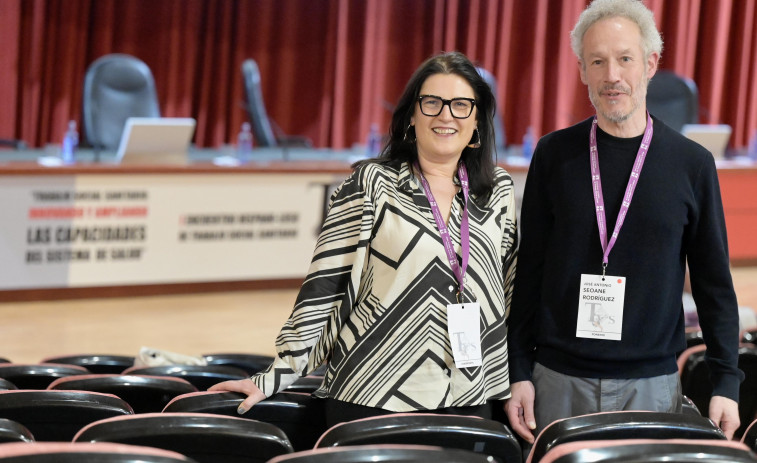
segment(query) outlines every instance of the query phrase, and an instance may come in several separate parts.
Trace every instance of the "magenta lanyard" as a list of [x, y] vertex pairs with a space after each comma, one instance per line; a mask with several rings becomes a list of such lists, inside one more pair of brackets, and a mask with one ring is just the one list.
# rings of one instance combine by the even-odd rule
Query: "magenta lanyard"
[[467, 269], [469, 257], [469, 223], [467, 210], [467, 206], [469, 194], [469, 187], [466, 166], [461, 162], [458, 170], [458, 174], [461, 184], [464, 197], [464, 202], [461, 223], [461, 242], [462, 268], [458, 263], [457, 257], [449, 233], [448, 229], [433, 195], [430, 187], [422, 172], [416, 160], [415, 168], [419, 175], [426, 196], [429, 201], [435, 221], [444, 245], [448, 260], [455, 276], [459, 284], [458, 301], [464, 296], [464, 288], [465, 274]]
[[647, 122], [644, 134], [628, 182], [623, 200], [610, 241], [608, 243], [605, 211], [598, 160], [598, 152], [596, 136], [597, 116], [594, 117], [590, 132], [590, 157], [592, 180], [597, 220], [602, 248], [604, 252], [603, 259], [603, 277], [608, 263], [609, 254], [615, 243], [628, 211], [645, 159], [653, 133], [653, 124], [650, 116], [647, 112]]

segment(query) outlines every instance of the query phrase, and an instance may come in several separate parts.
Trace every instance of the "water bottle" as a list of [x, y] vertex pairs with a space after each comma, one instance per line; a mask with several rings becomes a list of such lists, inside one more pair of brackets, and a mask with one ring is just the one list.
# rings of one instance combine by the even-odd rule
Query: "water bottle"
[[378, 156], [381, 149], [382, 137], [379, 131], [378, 124], [372, 123], [370, 127], [366, 145], [366, 156], [369, 158], [373, 158]]
[[79, 140], [79, 134], [78, 134], [76, 121], [72, 120], [68, 124], [68, 128], [64, 135], [61, 151], [61, 157], [63, 164], [73, 164], [75, 161], [75, 155]]
[[747, 157], [753, 161], [757, 161], [757, 130], [755, 130], [752, 135], [747, 148]]
[[525, 160], [530, 160], [533, 154], [534, 146], [534, 139], [533, 130], [531, 126], [526, 128], [526, 132], [523, 137], [522, 150], [522, 155]]
[[244, 122], [238, 135], [237, 140], [237, 158], [241, 163], [245, 163], [251, 161], [253, 142], [253, 137], [250, 123]]

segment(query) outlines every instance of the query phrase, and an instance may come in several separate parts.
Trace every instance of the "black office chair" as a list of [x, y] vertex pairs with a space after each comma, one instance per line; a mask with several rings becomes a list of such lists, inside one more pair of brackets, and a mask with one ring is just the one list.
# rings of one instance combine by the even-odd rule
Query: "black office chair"
[[246, 108], [251, 122], [255, 145], [261, 147], [274, 147], [279, 146], [292, 147], [296, 146], [305, 147], [313, 146], [311, 142], [307, 137], [285, 135], [273, 120], [269, 118], [262, 95], [261, 78], [259, 68], [255, 60], [247, 59], [241, 64], [246, 100]]
[[[498, 106], [495, 109], [493, 122], [495, 135], [495, 145], [498, 151], [500, 151], [504, 156], [504, 150], [506, 146], [506, 138], [505, 129], [502, 116], [503, 112]], [[476, 67], [477, 71], [490, 87], [496, 102], [497, 96], [497, 89], [498, 87], [495, 76], [489, 71], [481, 67]]]
[[698, 90], [694, 81], [666, 70], [658, 70], [649, 83], [647, 91], [647, 109], [653, 115], [675, 130], [680, 131], [685, 124], [698, 123]]
[[83, 117], [84, 133], [87, 143], [97, 150], [117, 150], [126, 121], [130, 117], [160, 117], [160, 112], [154, 79], [150, 68], [138, 58], [124, 54], [110, 54], [99, 58], [90, 65], [85, 75], [83, 97]]

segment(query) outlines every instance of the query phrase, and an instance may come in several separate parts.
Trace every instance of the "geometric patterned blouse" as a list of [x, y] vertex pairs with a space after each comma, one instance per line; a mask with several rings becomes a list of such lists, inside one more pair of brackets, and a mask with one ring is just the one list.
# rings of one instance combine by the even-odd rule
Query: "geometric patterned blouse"
[[[509, 396], [506, 318], [509, 312], [517, 257], [517, 233], [515, 196], [512, 179], [503, 168], [495, 168], [495, 188], [485, 207], [478, 206], [471, 197], [468, 206], [470, 226], [470, 254], [466, 277], [466, 294], [480, 302], [481, 367], [456, 368], [447, 329], [447, 305], [456, 303], [457, 282], [452, 271], [427, 198], [408, 163], [398, 168], [372, 163], [358, 167], [334, 193], [307, 275], [291, 314], [276, 339], [277, 359], [266, 369], [251, 378], [268, 397], [327, 362], [328, 366], [323, 383], [314, 395], [399, 412], [484, 404], [487, 399], [503, 399]], [[460, 224], [463, 196], [460, 192], [454, 199], [447, 227], [460, 260]]]

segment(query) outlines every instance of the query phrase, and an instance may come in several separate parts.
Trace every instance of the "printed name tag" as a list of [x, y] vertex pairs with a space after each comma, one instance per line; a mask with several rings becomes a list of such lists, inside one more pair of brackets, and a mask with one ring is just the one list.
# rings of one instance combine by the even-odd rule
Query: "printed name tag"
[[482, 361], [480, 335], [480, 305], [477, 301], [463, 304], [451, 304], [447, 306], [448, 324], [448, 331], [450, 338], [455, 364], [458, 368], [464, 368], [482, 366]]
[[626, 278], [622, 277], [582, 274], [579, 294], [578, 317], [576, 331], [576, 337], [599, 339], [621, 340]]

